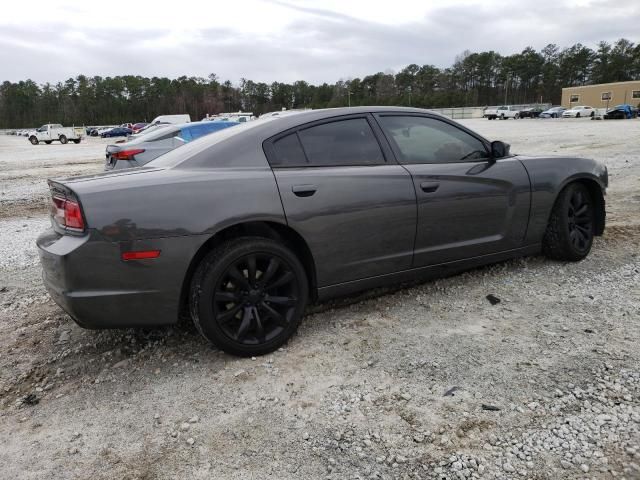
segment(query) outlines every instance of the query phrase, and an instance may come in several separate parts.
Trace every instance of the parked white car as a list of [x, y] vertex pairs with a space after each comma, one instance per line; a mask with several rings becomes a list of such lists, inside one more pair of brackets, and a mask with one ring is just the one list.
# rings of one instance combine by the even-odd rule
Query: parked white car
[[593, 117], [596, 112], [594, 108], [590, 106], [577, 106], [565, 111], [561, 114], [563, 118], [572, 118], [589, 117]]
[[510, 106], [499, 106], [495, 108], [488, 108], [484, 111], [483, 116], [489, 120], [493, 120], [497, 118], [503, 120], [511, 118], [518, 119], [520, 110], [521, 109]]
[[35, 145], [42, 141], [47, 144], [50, 144], [54, 141], [58, 141], [62, 144], [67, 144], [70, 140], [77, 144], [80, 143], [81, 139], [85, 132], [83, 127], [64, 127], [60, 124], [45, 124], [39, 128], [29, 132], [27, 136], [30, 142]]

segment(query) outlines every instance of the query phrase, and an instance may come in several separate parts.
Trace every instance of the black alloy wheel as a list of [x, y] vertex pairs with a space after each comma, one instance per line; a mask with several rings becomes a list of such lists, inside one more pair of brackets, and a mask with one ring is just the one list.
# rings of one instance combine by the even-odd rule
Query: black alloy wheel
[[299, 324], [306, 304], [308, 292], [306, 273], [297, 257], [285, 246], [268, 238], [245, 238], [221, 245], [205, 258], [196, 272], [192, 283], [191, 310], [193, 321], [202, 334], [216, 346], [229, 353], [245, 356], [260, 355], [275, 350], [287, 341], [295, 332]]
[[290, 322], [298, 300], [299, 290], [294, 274], [289, 266], [280, 258], [271, 254], [261, 253], [251, 253], [234, 261], [223, 274], [216, 287], [213, 300], [215, 319], [227, 336], [244, 345], [253, 345], [266, 343], [281, 334]]
[[579, 183], [571, 183], [559, 195], [553, 208], [543, 240], [543, 251], [548, 257], [559, 260], [579, 261], [586, 257], [590, 251], [593, 243], [595, 227], [595, 219], [592, 198], [587, 188]]
[[574, 189], [569, 200], [568, 207], [568, 228], [570, 241], [576, 251], [585, 251], [590, 247], [593, 237], [593, 217], [588, 199], [588, 195], [580, 189]]

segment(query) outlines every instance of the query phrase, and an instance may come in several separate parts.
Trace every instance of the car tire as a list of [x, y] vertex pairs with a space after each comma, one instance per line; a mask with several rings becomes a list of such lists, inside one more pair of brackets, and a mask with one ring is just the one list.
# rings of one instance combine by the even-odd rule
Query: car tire
[[52, 143], [52, 141], [50, 140], [45, 140], [44, 143], [48, 145]]
[[64, 135], [60, 135], [59, 140], [61, 144], [67, 144], [68, 141], [66, 136]]
[[227, 353], [240, 356], [258, 356], [274, 351], [287, 342], [296, 331], [302, 318], [308, 297], [308, 279], [302, 263], [288, 247], [271, 239], [259, 237], [242, 237], [224, 243], [210, 252], [201, 262], [195, 272], [190, 286], [189, 305], [191, 317], [197, 329], [211, 343]]
[[592, 246], [594, 235], [595, 218], [592, 198], [588, 190], [582, 183], [571, 183], [561, 191], [553, 207], [542, 244], [544, 254], [549, 258], [557, 260], [574, 261], [580, 261], [588, 255]]
[[500, 116], [500, 120], [505, 120], [505, 118], [504, 114], [501, 114]]
[[75, 144], [79, 144], [81, 141], [81, 139], [75, 139], [73, 141]]
[[38, 145], [39, 141], [38, 140], [35, 136], [31, 136], [29, 139], [30, 143], [33, 145]]
[[592, 119], [595, 115], [595, 112], [591, 112], [590, 116]]
[[580, 113], [577, 113], [575, 116], [575, 118], [580, 118]]

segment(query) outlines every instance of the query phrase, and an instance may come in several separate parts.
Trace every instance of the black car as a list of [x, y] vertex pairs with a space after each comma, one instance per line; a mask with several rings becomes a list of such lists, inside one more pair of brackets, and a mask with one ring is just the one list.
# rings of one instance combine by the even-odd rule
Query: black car
[[124, 137], [129, 136], [133, 133], [131, 129], [130, 128], [122, 127], [116, 127], [101, 133], [100, 135], [102, 138], [117, 137]]
[[259, 355], [275, 350], [295, 333], [308, 303], [379, 286], [445, 275], [484, 264], [541, 252], [555, 260], [578, 261], [589, 255], [594, 236], [603, 234], [605, 222], [604, 195], [608, 180], [606, 167], [588, 158], [511, 156], [508, 144], [486, 139], [458, 123], [426, 110], [396, 107], [361, 107], [310, 111], [249, 122], [208, 135], [158, 157], [143, 167], [50, 182], [53, 223], [37, 240], [46, 286], [52, 297], [82, 326], [97, 328], [144, 326], [176, 323], [181, 312], [189, 312], [198, 330], [219, 348], [237, 355]]
[[537, 107], [532, 107], [521, 110], [519, 114], [520, 118], [538, 118], [540, 115], [544, 110], [543, 108]]
[[607, 120], [610, 119], [630, 119], [638, 117], [638, 108], [628, 104], [622, 104], [614, 107], [610, 109], [603, 115], [603, 119]]

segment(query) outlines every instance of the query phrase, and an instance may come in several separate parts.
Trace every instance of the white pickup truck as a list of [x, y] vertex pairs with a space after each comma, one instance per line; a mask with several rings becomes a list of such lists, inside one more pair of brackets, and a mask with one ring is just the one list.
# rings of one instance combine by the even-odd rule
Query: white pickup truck
[[515, 107], [507, 106], [500, 106], [493, 108], [488, 108], [484, 111], [483, 116], [489, 120], [493, 120], [497, 118], [503, 120], [511, 118], [515, 119], [519, 119], [519, 113], [520, 109], [516, 109]]
[[60, 124], [46, 124], [37, 129], [29, 132], [27, 136], [29, 141], [34, 145], [36, 145], [42, 141], [47, 144], [51, 144], [52, 141], [60, 141], [61, 144], [65, 144], [72, 140], [75, 144], [79, 144], [84, 133], [84, 127], [64, 127]]

